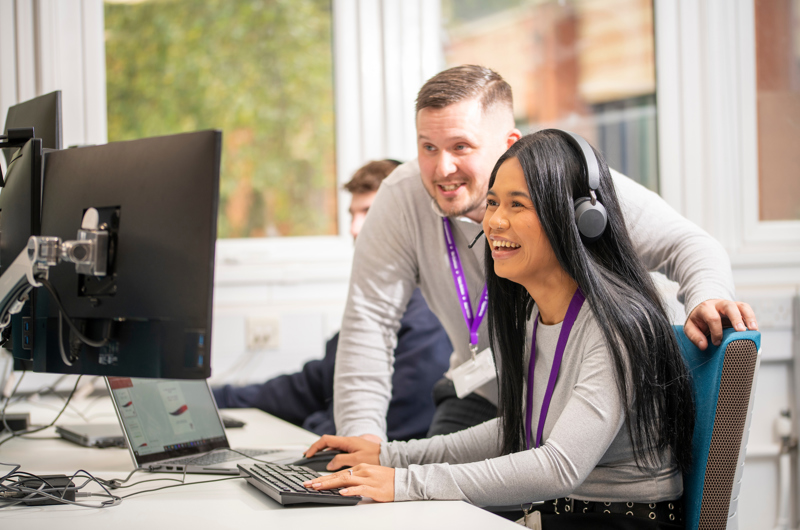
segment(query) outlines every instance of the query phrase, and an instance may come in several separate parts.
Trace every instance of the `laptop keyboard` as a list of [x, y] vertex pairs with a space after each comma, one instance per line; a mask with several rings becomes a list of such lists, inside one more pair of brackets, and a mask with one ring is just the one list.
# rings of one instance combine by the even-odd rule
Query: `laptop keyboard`
[[353, 505], [363, 499], [359, 496], [342, 496], [337, 489], [318, 491], [306, 488], [301, 484], [307, 480], [321, 476], [320, 474], [308, 468], [301, 466], [255, 463], [237, 464], [241, 475], [251, 484], [282, 505], [302, 503]]
[[211, 465], [234, 460], [240, 459], [244, 457], [256, 457], [260, 455], [265, 455], [279, 452], [279, 450], [239, 449], [235, 451], [226, 449], [212, 452], [205, 455], [179, 458], [163, 462], [160, 464], [173, 464], [186, 465], [190, 464], [199, 465]]

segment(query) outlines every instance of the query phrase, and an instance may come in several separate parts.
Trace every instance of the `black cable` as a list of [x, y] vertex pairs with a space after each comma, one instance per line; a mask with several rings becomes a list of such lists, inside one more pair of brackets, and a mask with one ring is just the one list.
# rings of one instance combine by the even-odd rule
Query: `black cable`
[[[14, 470], [0, 479], [0, 492], [5, 493], [7, 498], [0, 498], [0, 509], [8, 508], [32, 500], [50, 499], [60, 504], [66, 504], [99, 509], [115, 506], [122, 502], [122, 498], [111, 494], [101, 480], [84, 470], [79, 470], [67, 479], [74, 486], [60, 487], [55, 487], [48, 482], [46, 478], [29, 473], [16, 471], [20, 468], [18, 464], [2, 464], [15, 466]], [[70, 491], [75, 492], [76, 496], [88, 496], [105, 497], [109, 499], [96, 505], [65, 499], [65, 495]], [[91, 482], [99, 484], [105, 493], [77, 493]], [[42, 484], [37, 488], [33, 488], [22, 485], [21, 477], [37, 479]], [[79, 478], [87, 479], [82, 483], [76, 486], [73, 482]], [[12, 482], [8, 485], [3, 485], [2, 481], [8, 481], [13, 477], [17, 482]], [[8, 498], [8, 493], [15, 496]], [[61, 493], [56, 496], [52, 493]]]
[[96, 482], [105, 492], [106, 496], [110, 497], [112, 500], [116, 499], [118, 500], [111, 505], [117, 504], [123, 500], [120, 497], [114, 496], [106, 487], [102, 482], [87, 471], [81, 469], [81, 470], [76, 471], [70, 479], [71, 481], [79, 476], [79, 473], [84, 473], [89, 479], [85, 483], [81, 485], [79, 489], [83, 487], [91, 481]]
[[[12, 431], [11, 435], [0, 441], [0, 446], [1, 446], [8, 441], [16, 437], [42, 431], [54, 425], [66, 409], [78, 387], [78, 385], [82, 377], [81, 373], [78, 377], [73, 388], [68, 397], [63, 407], [56, 417], [52, 420], [50, 424], [33, 429], [22, 431]], [[5, 406], [2, 413], [4, 418]]]
[[173, 485], [164, 486], [159, 488], [155, 488], [131, 493], [127, 495], [121, 497], [121, 499], [125, 499], [139, 494], [152, 492], [173, 488], [191, 485], [211, 483], [215, 482], [240, 479], [243, 477], [237, 476], [231, 476], [223, 478], [211, 480], [185, 483]]
[[[166, 478], [162, 478], [150, 479], [139, 481], [131, 484], [127, 486], [123, 486], [119, 485], [115, 486], [111, 485], [112, 489], [122, 489], [132, 487], [144, 483], [158, 481], [171, 481], [180, 482], [180, 484], [185, 484], [185, 481], [187, 473], [187, 466], [184, 466], [183, 474], [181, 479]], [[133, 472], [128, 476], [129, 479]]]
[[2, 481], [6, 480], [6, 478], [12, 475], [18, 471], [21, 466], [20, 464], [12, 463], [8, 463], [0, 462], [0, 465], [14, 467], [14, 469], [6, 474], [5, 476], [0, 477], [0, 486], [2, 483]]
[[42, 278], [38, 280], [48, 291], [58, 307], [60, 313], [68, 325], [78, 338], [80, 340], [86, 344], [93, 347], [98, 348], [105, 346], [109, 341], [109, 336], [100, 341], [90, 339], [81, 333], [68, 315], [57, 293], [49, 280]]
[[10, 395], [6, 399], [2, 411], [0, 411], [0, 420], [2, 420], [3, 428], [11, 433], [14, 431], [8, 426], [5, 413], [8, 405], [15, 394], [20, 384], [26, 373], [24, 369], [21, 374], [19, 379], [15, 385]]
[[113, 489], [116, 489], [122, 487], [121, 485], [129, 481], [134, 474], [144, 470], [141, 468], [137, 468], [132, 471], [128, 474], [126, 478], [122, 479], [97, 479], [102, 483]]
[[[95, 477], [84, 470], [79, 470], [69, 477], [70, 483], [79, 477], [88, 479], [80, 485], [66, 488], [57, 488], [48, 483], [44, 478], [30, 473], [18, 471], [20, 465], [0, 463], [2, 465], [14, 466], [13, 470], [0, 478], [0, 492], [5, 492], [17, 494], [28, 494], [24, 497], [0, 498], [0, 510], [20, 504], [26, 501], [43, 497], [60, 503], [100, 509], [117, 505], [125, 499], [136, 495], [185, 486], [210, 483], [240, 479], [240, 476], [233, 476], [216, 479], [185, 483], [186, 473], [184, 473], [180, 484], [169, 485], [135, 492], [122, 496], [115, 496], [105, 487], [117, 479], [106, 480]], [[106, 493], [88, 493], [79, 495], [105, 497], [110, 500], [101, 502], [99, 506], [65, 499], [66, 491], [75, 491], [77, 497], [80, 490], [91, 482], [95, 482], [101, 486]], [[40, 487], [35, 489], [20, 485], [19, 477], [23, 476], [41, 481]], [[179, 480], [177, 479], [150, 479], [123, 487], [131, 487], [138, 484], [159, 480]], [[14, 482], [7, 486], [2, 483], [11, 479], [16, 477], [18, 482]], [[138, 469], [129, 474], [122, 482], [126, 482]], [[51, 492], [60, 492], [60, 495], [53, 495]]]

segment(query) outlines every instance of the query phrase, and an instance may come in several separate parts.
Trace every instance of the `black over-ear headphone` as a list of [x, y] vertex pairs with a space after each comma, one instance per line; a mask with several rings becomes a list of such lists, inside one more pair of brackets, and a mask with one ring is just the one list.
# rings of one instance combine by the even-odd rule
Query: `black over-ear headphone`
[[560, 131], [566, 134], [562, 136], [581, 153], [585, 167], [589, 190], [589, 197], [583, 197], [576, 199], [574, 203], [576, 224], [584, 242], [589, 243], [598, 239], [603, 233], [607, 225], [607, 213], [605, 208], [597, 199], [595, 192], [600, 186], [600, 168], [593, 149], [583, 137], [568, 131]]

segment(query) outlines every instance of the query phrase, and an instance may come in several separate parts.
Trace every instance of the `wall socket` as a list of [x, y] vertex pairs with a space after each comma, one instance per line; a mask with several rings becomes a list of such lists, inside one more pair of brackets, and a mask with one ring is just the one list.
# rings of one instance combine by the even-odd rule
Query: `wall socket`
[[246, 318], [246, 346], [248, 351], [273, 350], [277, 350], [280, 346], [280, 318], [272, 316], [255, 316]]

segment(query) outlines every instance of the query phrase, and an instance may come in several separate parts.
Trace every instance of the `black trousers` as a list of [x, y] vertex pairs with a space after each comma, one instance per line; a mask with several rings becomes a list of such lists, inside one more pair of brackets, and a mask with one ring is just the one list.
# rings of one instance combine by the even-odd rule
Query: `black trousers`
[[430, 427], [427, 436], [431, 437], [436, 435], [453, 433], [479, 424], [497, 417], [497, 407], [484, 398], [474, 393], [468, 395], [461, 400], [457, 396], [453, 382], [446, 378], [442, 378], [434, 385], [433, 394], [436, 410]]
[[588, 514], [564, 514], [560, 515], [542, 514], [542, 530], [584, 530], [588, 529], [597, 530], [681, 530], [685, 527], [681, 524], [657, 522], [640, 517], [635, 517], [617, 514], [586, 513]]
[[[559, 515], [546, 513], [541, 516], [543, 530], [669, 530], [684, 530], [684, 524], [658, 522], [640, 517], [633, 517], [620, 514], [612, 514], [590, 513], [584, 514], [576, 513]], [[524, 511], [518, 510], [499, 512], [490, 509], [493, 513], [509, 520], [516, 521], [524, 516]]]

